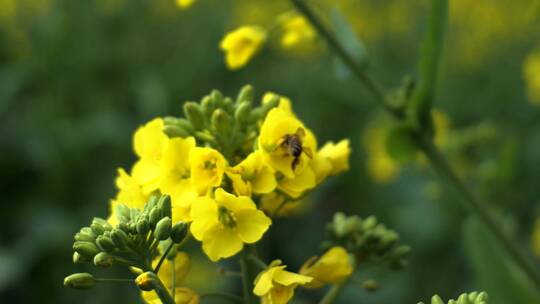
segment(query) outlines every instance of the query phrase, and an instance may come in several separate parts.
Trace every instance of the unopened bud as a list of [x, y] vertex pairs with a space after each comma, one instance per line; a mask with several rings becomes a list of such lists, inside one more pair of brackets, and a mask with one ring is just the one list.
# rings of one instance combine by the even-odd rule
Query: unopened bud
[[64, 286], [71, 288], [78, 289], [88, 289], [94, 286], [97, 282], [97, 281], [91, 274], [87, 273], [76, 273], [69, 276], [64, 279]]
[[183, 138], [187, 137], [191, 134], [188, 131], [178, 126], [174, 125], [167, 125], [163, 128], [163, 132], [170, 138], [180, 137]]
[[141, 274], [140, 274], [135, 280], [136, 285], [143, 291], [150, 291], [154, 289], [154, 283], [156, 279], [155, 274], [151, 272], [145, 272]]
[[84, 227], [79, 232], [75, 234], [74, 239], [77, 241], [95, 242], [96, 234], [88, 227]]
[[116, 216], [120, 223], [127, 223], [130, 219], [131, 217], [130, 212], [130, 208], [123, 204], [119, 203], [118, 205], [117, 203], [115, 210]]
[[213, 113], [211, 119], [211, 123], [213, 128], [217, 133], [222, 134], [229, 134], [231, 128], [231, 124], [232, 124], [230, 115], [226, 113], [223, 109], [216, 109]]
[[108, 254], [105, 252], [100, 252], [95, 256], [93, 260], [95, 266], [102, 267], [106, 268], [112, 266], [114, 261], [113, 257]]
[[434, 295], [431, 300], [431, 304], [445, 304], [443, 300], [437, 295]]
[[210, 97], [217, 108], [224, 107], [224, 99], [222, 94], [219, 90], [215, 90], [215, 89], [210, 93]]
[[237, 97], [237, 103], [247, 102], [250, 103], [253, 101], [254, 94], [254, 90], [252, 86], [250, 85], [244, 85], [241, 89]]
[[235, 111], [235, 119], [239, 122], [245, 122], [249, 120], [249, 115], [251, 111], [251, 104], [248, 102], [241, 102], [237, 107]]
[[166, 239], [170, 236], [171, 232], [171, 218], [167, 217], [163, 217], [156, 225], [155, 229], [154, 234], [157, 239], [161, 241]]
[[375, 280], [371, 279], [368, 279], [362, 282], [362, 286], [366, 291], [373, 292], [379, 289], [379, 285]]
[[128, 242], [129, 242], [129, 238], [128, 236], [123, 230], [119, 229], [114, 229], [111, 233], [111, 239], [115, 247], [122, 249], [126, 247]]
[[194, 102], [186, 102], [183, 108], [185, 116], [196, 130], [200, 130], [204, 128], [205, 126], [204, 116], [202, 111], [198, 104]]
[[99, 248], [93, 243], [89, 242], [80, 241], [76, 241], [73, 245], [73, 250], [84, 256], [88, 258], [93, 258], [96, 254], [100, 252]]
[[148, 200], [145, 205], [144, 207], [144, 211], [149, 212], [156, 206], [158, 201], [159, 197], [158, 195], [152, 195]]
[[206, 116], [210, 116], [213, 111], [215, 110], [216, 106], [216, 105], [213, 99], [209, 96], [205, 96], [201, 101], [201, 108], [204, 113]]
[[172, 230], [170, 236], [172, 240], [174, 243], [178, 243], [182, 242], [187, 235], [188, 231], [188, 227], [187, 223], [183, 222], [177, 222], [172, 228]]
[[161, 218], [161, 212], [160, 208], [155, 207], [150, 213], [149, 218], [149, 220], [151, 225], [154, 229], [157, 223]]
[[105, 236], [101, 235], [103, 236], [99, 236], [96, 240], [96, 243], [100, 249], [104, 250], [102, 251], [110, 252], [114, 250], [115, 248], [115, 246], [110, 237]]
[[72, 257], [73, 263], [77, 264], [86, 262], [91, 261], [84, 256], [83, 256], [77, 252], [74, 252]]
[[142, 235], [146, 235], [149, 231], [150, 230], [150, 226], [148, 218], [148, 215], [137, 221], [137, 225], [136, 228], [138, 233]]
[[171, 203], [171, 199], [169, 195], [163, 195], [159, 198], [158, 205], [161, 210], [161, 217], [172, 217], [172, 210]]

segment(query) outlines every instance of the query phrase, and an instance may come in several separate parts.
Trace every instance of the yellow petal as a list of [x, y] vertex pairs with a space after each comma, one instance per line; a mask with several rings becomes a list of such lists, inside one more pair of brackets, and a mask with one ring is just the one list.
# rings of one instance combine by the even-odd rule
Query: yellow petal
[[303, 285], [304, 284], [311, 282], [314, 278], [302, 275], [287, 271], [283, 269], [281, 269], [275, 272], [273, 277], [274, 281], [280, 284], [285, 286], [289, 286], [295, 284]]
[[277, 184], [275, 176], [271, 169], [265, 167], [260, 170], [252, 181], [253, 192], [258, 193], [264, 194], [272, 192], [276, 188]]
[[242, 210], [234, 214], [236, 217], [236, 230], [241, 240], [246, 243], [252, 243], [256, 242], [260, 240], [271, 224], [271, 221], [262, 211], [256, 210]]
[[224, 207], [228, 210], [234, 213], [244, 210], [255, 210], [257, 205], [252, 201], [250, 197], [244, 196], [236, 196], [227, 192], [221, 188], [217, 188], [215, 192], [215, 199], [218, 204], [219, 205]]
[[256, 278], [255, 282], [255, 286], [253, 290], [254, 294], [258, 296], [262, 296], [266, 294], [271, 290], [274, 285], [273, 284], [273, 276], [276, 271], [276, 270], [285, 268], [285, 266], [279, 266], [275, 267], [271, 267], [268, 269], [264, 271]]
[[207, 230], [202, 240], [203, 246], [203, 250], [210, 259], [214, 262], [222, 258], [230, 257], [234, 255], [240, 251], [243, 247], [243, 243], [236, 233], [232, 229], [224, 227], [220, 225], [214, 225], [211, 229]]
[[290, 196], [294, 198], [298, 197], [307, 190], [314, 188], [316, 185], [316, 178], [314, 173], [312, 169], [308, 167], [299, 174], [293, 178], [289, 179], [287, 178], [283, 180], [279, 183], [279, 188]]
[[207, 230], [213, 229], [215, 225], [219, 225], [218, 218], [218, 207], [215, 201], [208, 197], [199, 197], [192, 202], [191, 210], [190, 214], [193, 222], [190, 227], [190, 231], [197, 240], [202, 240]]

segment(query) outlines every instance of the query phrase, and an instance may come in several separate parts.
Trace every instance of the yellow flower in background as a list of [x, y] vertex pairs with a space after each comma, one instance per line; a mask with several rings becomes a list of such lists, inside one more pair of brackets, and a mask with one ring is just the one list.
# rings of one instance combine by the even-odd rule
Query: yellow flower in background
[[340, 173], [349, 169], [349, 157], [351, 152], [350, 145], [350, 141], [347, 139], [345, 139], [335, 144], [331, 142], [326, 143], [318, 152], [319, 156], [329, 160], [331, 164], [332, 168], [329, 174], [334, 175]]
[[192, 183], [200, 195], [205, 195], [212, 187], [216, 187], [221, 185], [222, 180], [227, 164], [226, 160], [220, 152], [214, 149], [205, 147], [196, 147], [191, 150], [189, 160], [191, 171], [191, 179]]
[[306, 288], [319, 288], [326, 284], [335, 284], [340, 283], [353, 273], [353, 268], [352, 261], [344, 247], [336, 246], [330, 249], [319, 258], [315, 257], [308, 260], [300, 269], [300, 274], [313, 277], [313, 281], [306, 285]]
[[116, 226], [118, 220], [116, 217], [116, 207], [118, 203], [120, 203], [132, 208], [138, 208], [142, 209], [149, 198], [149, 195], [145, 194], [142, 189], [141, 185], [137, 183], [135, 179], [130, 176], [124, 169], [120, 168], [118, 170], [118, 175], [116, 179], [116, 186], [119, 190], [115, 199], [110, 201], [110, 215], [108, 220], [111, 225]]
[[309, 44], [315, 40], [317, 36], [316, 32], [305, 18], [301, 16], [296, 15], [291, 17], [286, 17], [282, 24], [283, 34], [280, 41], [281, 46], [286, 49], [301, 47], [309, 47]]
[[295, 288], [300, 285], [304, 285], [314, 280], [310, 277], [287, 271], [285, 270], [286, 266], [281, 264], [281, 261], [277, 260], [270, 264], [268, 268], [259, 274], [255, 281], [255, 286], [253, 290], [254, 294], [261, 297], [261, 303], [266, 304], [284, 304], [289, 302], [293, 298]]
[[272, 192], [262, 196], [260, 202], [260, 209], [266, 213], [273, 217], [277, 216], [278, 217], [288, 216], [300, 213], [306, 209], [307, 205], [304, 200], [289, 200], [283, 195], [276, 192]]
[[263, 161], [275, 170], [280, 172], [288, 178], [291, 179], [304, 170], [313, 156], [313, 152], [316, 151], [316, 140], [312, 133], [294, 116], [279, 108], [273, 108], [267, 115], [261, 127], [258, 143], [263, 156]]
[[540, 105], [540, 51], [535, 51], [527, 56], [523, 65], [523, 75], [526, 83], [526, 87], [529, 100], [532, 104]]
[[191, 153], [196, 145], [194, 137], [182, 138], [171, 138], [163, 154], [160, 187], [162, 194], [169, 194], [171, 198], [173, 210], [173, 223], [180, 220], [189, 221], [189, 212], [191, 203], [197, 196], [197, 190], [192, 184], [191, 180], [190, 165], [189, 161]]
[[161, 118], [156, 118], [139, 128], [135, 133], [133, 143], [136, 155], [139, 157], [139, 161], [134, 165], [132, 173], [137, 182], [143, 186], [143, 190], [145, 193], [149, 193], [158, 189], [160, 185], [161, 167], [161, 161], [163, 157], [163, 153], [169, 139], [163, 132], [164, 123]]
[[535, 222], [531, 239], [531, 244], [533, 251], [536, 256], [540, 258], [540, 218], [538, 218]]
[[[199, 295], [189, 288], [179, 287], [182, 282], [186, 277], [189, 272], [191, 265], [190, 257], [184, 252], [178, 252], [173, 263], [167, 259], [163, 263], [158, 274], [159, 279], [161, 280], [167, 289], [172, 290], [172, 284], [173, 270], [174, 273], [176, 286], [174, 287], [175, 293], [175, 304], [197, 304], [201, 301]], [[151, 304], [161, 304], [161, 302], [157, 295], [154, 291], [147, 291], [149, 292], [142, 291], [141, 294], [145, 302]], [[152, 262], [152, 266], [156, 267], [160, 259], [159, 257]]]
[[194, 4], [196, 0], [177, 0], [175, 1], [177, 6], [178, 7], [182, 9], [186, 9], [193, 5], [193, 2]]
[[234, 190], [237, 195], [251, 196], [252, 193], [268, 193], [274, 190], [277, 185], [276, 179], [271, 168], [266, 165], [262, 160], [262, 156], [260, 151], [255, 151], [249, 155], [239, 164], [227, 171], [227, 174], [232, 181], [232, 185]]
[[386, 146], [387, 130], [381, 127], [370, 127], [365, 130], [363, 140], [364, 138], [364, 144], [367, 154], [367, 164], [368, 175], [375, 181], [381, 183], [388, 183], [394, 180], [397, 176], [400, 170], [399, 164], [387, 153]]
[[243, 26], [234, 30], [226, 35], [221, 42], [220, 47], [225, 53], [226, 59], [226, 63], [229, 69], [234, 70], [238, 69], [246, 65], [251, 58], [260, 50], [266, 39], [266, 30], [258, 26], [248, 25], [250, 26]]
[[271, 224], [271, 220], [262, 211], [258, 210], [255, 204], [250, 197], [244, 196], [237, 196], [228, 193], [219, 187], [214, 194], [214, 198], [206, 197], [199, 197], [192, 203], [191, 214], [192, 219], [191, 232], [196, 239], [202, 242], [203, 250], [212, 261], [233, 256], [242, 249], [244, 243], [254, 243], [261, 239], [263, 235]]

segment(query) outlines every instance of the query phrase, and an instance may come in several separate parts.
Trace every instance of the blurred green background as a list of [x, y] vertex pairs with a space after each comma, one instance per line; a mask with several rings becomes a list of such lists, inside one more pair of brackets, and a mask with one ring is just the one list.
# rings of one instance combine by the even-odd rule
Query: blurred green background
[[[129, 168], [135, 159], [131, 147], [131, 135], [137, 127], [155, 116], [180, 115], [183, 101], [198, 99], [215, 87], [232, 96], [246, 83], [254, 85], [259, 95], [270, 90], [291, 97], [296, 112], [315, 132], [321, 142], [349, 137], [352, 143], [351, 171], [326, 181], [310, 198], [312, 208], [304, 214], [276, 221], [263, 246], [265, 258], [281, 258], [295, 271], [308, 256], [318, 254], [325, 224], [338, 209], [365, 217], [372, 214], [400, 233], [404, 243], [412, 245], [413, 251], [409, 266], [401, 272], [390, 272], [383, 269], [362, 269], [339, 303], [414, 303], [428, 300], [435, 292], [448, 299], [470, 290], [487, 290], [493, 303], [540, 303], [540, 295], [477, 223], [467, 217], [455, 195], [437, 180], [430, 168], [421, 162], [399, 167], [399, 172], [384, 180], [375, 180], [368, 169], [373, 143], [365, 138], [366, 128], [387, 128], [390, 124], [356, 80], [336, 66], [335, 60], [321, 43], [311, 52], [287, 52], [271, 44], [239, 72], [227, 71], [218, 44], [225, 33], [237, 26], [253, 22], [268, 26], [279, 13], [291, 8], [287, 1], [200, 0], [188, 10], [180, 10], [173, 0], [0, 0], [0, 187], [2, 195], [0, 230], [0, 303], [140, 303], [135, 285], [102, 285], [86, 293], [63, 288], [62, 279], [70, 273], [95, 269], [71, 263], [72, 235], [94, 216], [107, 217], [109, 199], [115, 196], [114, 180], [117, 167]], [[437, 105], [448, 121], [443, 149], [477, 194], [499, 212], [501, 224], [527, 252], [532, 260], [531, 236], [540, 198], [540, 110], [531, 96], [531, 76], [523, 72], [527, 57], [540, 51], [537, 0], [455, 0], [451, 2], [449, 33]], [[371, 72], [389, 87], [397, 87], [406, 73], [414, 76], [421, 38], [425, 30], [428, 1], [326, 0], [325, 5], [336, 6], [345, 16], [369, 52]], [[194, 284], [201, 290], [219, 288], [240, 291], [239, 283], [218, 283], [230, 279], [219, 277], [200, 256], [201, 269], [194, 268]], [[371, 294], [360, 287], [364, 278], [376, 278], [381, 288]], [[297, 303], [312, 303], [317, 294], [300, 291]], [[103, 271], [102, 276], [128, 276], [127, 270]]]

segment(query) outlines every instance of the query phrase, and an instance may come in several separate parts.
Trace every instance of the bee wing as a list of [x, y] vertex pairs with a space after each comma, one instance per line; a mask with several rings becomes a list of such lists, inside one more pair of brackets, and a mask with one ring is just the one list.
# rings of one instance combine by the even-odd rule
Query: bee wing
[[307, 147], [303, 147], [302, 151], [310, 158], [313, 158], [313, 154], [311, 149]]
[[306, 134], [304, 129], [300, 127], [297, 130], [295, 135], [301, 138], [303, 138]]

